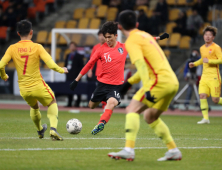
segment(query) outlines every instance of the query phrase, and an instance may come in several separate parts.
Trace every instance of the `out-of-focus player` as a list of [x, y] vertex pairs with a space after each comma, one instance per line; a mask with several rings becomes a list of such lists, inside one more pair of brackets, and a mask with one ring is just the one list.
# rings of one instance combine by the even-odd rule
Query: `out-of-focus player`
[[208, 124], [210, 123], [208, 113], [208, 108], [209, 110], [207, 99], [211, 94], [212, 100], [215, 104], [219, 104], [222, 105], [222, 98], [220, 97], [221, 91], [221, 78], [219, 70], [219, 64], [222, 64], [222, 56], [221, 47], [215, 43], [213, 41], [217, 33], [217, 28], [216, 28], [212, 26], [207, 26], [204, 30], [204, 36], [203, 36], [205, 43], [204, 45], [200, 47], [201, 59], [193, 63], [193, 62], [189, 63], [189, 68], [195, 67], [201, 65], [203, 65], [203, 70], [201, 78], [199, 85], [200, 107], [203, 115], [203, 119], [200, 121], [196, 123], [199, 124]]
[[164, 157], [158, 159], [158, 161], [177, 160], [181, 160], [182, 156], [174, 141], [166, 124], [159, 118], [162, 113], [167, 110], [170, 103], [174, 96], [178, 92], [179, 83], [176, 76], [170, 66], [167, 59], [162, 50], [150, 34], [137, 29], [138, 24], [135, 13], [129, 10], [122, 11], [119, 16], [119, 28], [127, 38], [125, 43], [126, 49], [130, 57], [132, 63], [136, 65], [137, 71], [127, 82], [123, 84], [120, 90], [126, 89], [133, 84], [137, 83], [141, 80], [143, 85], [141, 89], [137, 91], [126, 110], [127, 112], [125, 126], [125, 138], [126, 136], [125, 148], [119, 152], [112, 152], [108, 154], [108, 156], [116, 159], [126, 159], [129, 161], [133, 161], [135, 157], [134, 147], [137, 135], [140, 125], [140, 118], [139, 114], [144, 111], [144, 119], [154, 131], [159, 138], [161, 138], [166, 145], [168, 149]]
[[[99, 48], [105, 43], [105, 39], [101, 30], [99, 30], [97, 34], [98, 35], [99, 43], [94, 46], [92, 50], [90, 58], [91, 58], [98, 48]], [[102, 65], [101, 60], [98, 60], [96, 63], [96, 70], [95, 75], [97, 76], [101, 73], [102, 69]], [[93, 67], [92, 67], [87, 74], [89, 78], [90, 77], [91, 78], [93, 73], [92, 72]]]
[[43, 47], [42, 45], [35, 43], [31, 41], [33, 35], [32, 24], [28, 20], [23, 20], [17, 23], [17, 32], [21, 39], [18, 43], [11, 45], [7, 50], [0, 62], [0, 75], [3, 80], [7, 81], [9, 77], [5, 72], [5, 67], [10, 60], [12, 59], [15, 64], [18, 76], [18, 81], [20, 93], [23, 98], [30, 106], [30, 115], [37, 129], [38, 134], [39, 138], [44, 138], [44, 132], [48, 129], [46, 124], [41, 125], [41, 114], [39, 108], [38, 101], [44, 106], [48, 106], [47, 115], [49, 119], [50, 123], [50, 137], [54, 140], [64, 140], [57, 131], [58, 117], [58, 108], [54, 94], [50, 87], [46, 84], [41, 75], [39, 67], [40, 59], [44, 61], [49, 68], [60, 73], [68, 73], [67, 68], [64, 67], [62, 68], [57, 65]]

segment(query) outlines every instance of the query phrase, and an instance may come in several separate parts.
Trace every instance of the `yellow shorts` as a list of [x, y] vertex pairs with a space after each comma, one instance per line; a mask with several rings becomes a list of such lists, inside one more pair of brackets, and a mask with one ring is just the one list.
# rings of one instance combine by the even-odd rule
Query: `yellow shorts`
[[199, 94], [203, 94], [203, 93], [208, 95], [208, 98], [211, 94], [211, 97], [220, 97], [221, 91], [221, 84], [220, 80], [202, 80], [201, 78], [199, 85]]
[[44, 82], [44, 84], [42, 88], [37, 90], [31, 91], [20, 91], [20, 94], [23, 98], [31, 107], [35, 105], [37, 102], [38, 101], [44, 106], [48, 106], [52, 101], [55, 97], [54, 98], [54, 94], [50, 87]]
[[150, 108], [154, 108], [162, 111], [166, 111], [168, 108], [171, 102], [178, 90], [179, 86], [179, 85], [167, 83], [157, 83], [150, 91], [153, 102], [150, 101], [152, 100], [147, 100], [145, 97], [145, 92], [143, 88], [143, 87], [137, 91], [137, 93], [133, 96], [133, 100], [134, 99], [141, 102], [146, 105]]

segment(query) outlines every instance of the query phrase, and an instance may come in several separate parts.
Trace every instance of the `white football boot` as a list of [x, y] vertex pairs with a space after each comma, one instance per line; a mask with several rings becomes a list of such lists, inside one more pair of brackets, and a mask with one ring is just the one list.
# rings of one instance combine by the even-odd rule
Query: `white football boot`
[[182, 155], [180, 151], [179, 150], [175, 152], [170, 152], [168, 151], [166, 152], [164, 157], [159, 158], [157, 161], [163, 161], [176, 160], [174, 161], [178, 160], [177, 161], [182, 159]]
[[119, 160], [120, 159], [126, 159], [128, 161], [133, 161], [135, 158], [135, 153], [133, 152], [129, 152], [124, 149], [118, 152], [114, 152], [108, 153], [108, 156], [112, 158], [113, 159]]
[[202, 120], [197, 122], [197, 124], [209, 124], [210, 122], [210, 121], [203, 118]]

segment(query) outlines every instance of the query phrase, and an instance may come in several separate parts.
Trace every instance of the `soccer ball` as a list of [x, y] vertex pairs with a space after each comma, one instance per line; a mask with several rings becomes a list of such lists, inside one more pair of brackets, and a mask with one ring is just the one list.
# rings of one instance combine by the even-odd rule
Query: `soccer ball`
[[71, 119], [67, 122], [66, 127], [67, 131], [71, 134], [77, 134], [81, 132], [82, 127], [82, 123], [77, 119]]

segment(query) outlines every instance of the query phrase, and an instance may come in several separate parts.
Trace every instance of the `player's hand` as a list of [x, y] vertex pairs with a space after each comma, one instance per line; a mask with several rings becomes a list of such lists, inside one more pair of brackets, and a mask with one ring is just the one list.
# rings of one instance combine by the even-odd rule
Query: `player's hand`
[[125, 83], [121, 85], [119, 91], [121, 96], [124, 96], [132, 85], [127, 81]]
[[67, 68], [65, 67], [63, 67], [64, 73], [67, 74], [68, 72]]
[[208, 63], [209, 61], [209, 59], [207, 58], [203, 58], [203, 63]]
[[8, 81], [9, 77], [6, 73], [7, 78], [3, 81]]
[[160, 37], [160, 40], [162, 40], [166, 38], [169, 38], [169, 34], [168, 33], [164, 33], [158, 37]]
[[93, 74], [92, 71], [93, 70], [89, 70], [87, 74], [88, 77], [91, 78]]
[[152, 97], [150, 91], [147, 91], [145, 94], [145, 98], [149, 101], [153, 103], [157, 103], [153, 100], [157, 99], [153, 96]]
[[70, 88], [73, 92], [74, 90], [77, 86], [78, 85], [78, 81], [74, 80], [70, 85]]
[[189, 68], [191, 68], [195, 67], [194, 63], [192, 62], [189, 63]]

